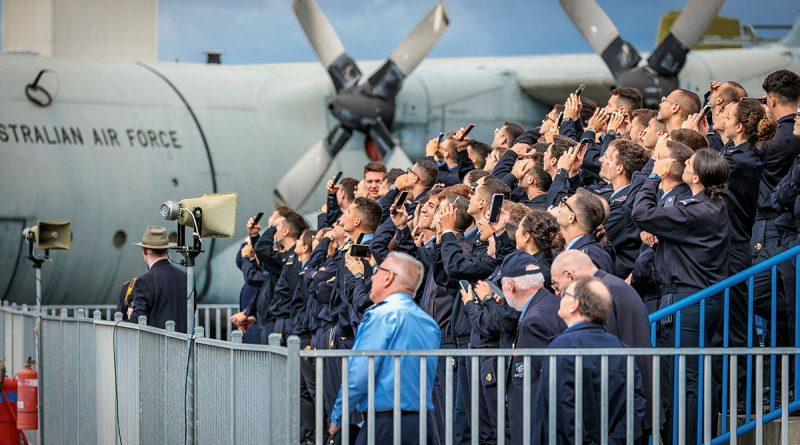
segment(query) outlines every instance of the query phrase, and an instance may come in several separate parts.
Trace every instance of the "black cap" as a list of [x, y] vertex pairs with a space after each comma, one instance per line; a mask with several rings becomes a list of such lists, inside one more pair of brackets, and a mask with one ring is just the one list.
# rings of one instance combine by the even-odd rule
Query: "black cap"
[[529, 254], [520, 251], [516, 251], [505, 257], [500, 270], [502, 277], [512, 278], [530, 274], [541, 273], [541, 269], [535, 257]]

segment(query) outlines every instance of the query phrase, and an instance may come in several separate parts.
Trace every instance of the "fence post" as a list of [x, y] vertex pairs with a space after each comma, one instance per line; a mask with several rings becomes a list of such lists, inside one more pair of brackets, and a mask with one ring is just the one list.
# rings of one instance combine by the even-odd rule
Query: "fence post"
[[299, 430], [300, 404], [300, 381], [301, 375], [300, 366], [300, 340], [298, 336], [292, 335], [287, 340], [287, 369], [288, 413], [288, 443], [292, 444], [300, 442]]

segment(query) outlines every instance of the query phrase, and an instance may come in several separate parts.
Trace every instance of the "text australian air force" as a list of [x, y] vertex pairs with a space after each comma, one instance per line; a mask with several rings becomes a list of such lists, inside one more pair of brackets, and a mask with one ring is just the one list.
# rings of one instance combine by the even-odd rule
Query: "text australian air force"
[[153, 129], [131, 128], [121, 129], [97, 127], [89, 129], [73, 126], [57, 126], [8, 123], [0, 123], [0, 143], [5, 143], [82, 146], [89, 145], [107, 147], [127, 147], [181, 149], [182, 145], [177, 131], [168, 129]]

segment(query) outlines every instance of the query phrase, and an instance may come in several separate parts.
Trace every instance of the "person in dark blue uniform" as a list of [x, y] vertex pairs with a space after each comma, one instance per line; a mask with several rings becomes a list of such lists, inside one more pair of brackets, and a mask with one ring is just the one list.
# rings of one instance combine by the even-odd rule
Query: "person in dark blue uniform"
[[601, 165], [600, 176], [612, 185], [613, 191], [608, 198], [609, 210], [609, 216], [604, 226], [606, 234], [614, 247], [615, 257], [615, 269], [613, 273], [619, 277], [625, 278], [632, 272], [635, 259], [638, 255], [641, 245], [640, 232], [630, 217], [631, 208], [627, 203], [631, 186], [631, 179], [633, 173], [642, 169], [647, 162], [649, 157], [645, 149], [639, 145], [626, 139], [616, 139], [608, 148], [600, 159]]
[[[244, 283], [240, 292], [239, 311], [244, 311], [257, 296], [259, 291], [265, 280], [265, 272], [258, 263], [255, 253], [248, 239], [237, 253], [236, 262], [238, 267], [242, 272]], [[253, 324], [244, 334], [242, 339], [243, 343], [258, 344], [260, 343], [261, 336], [258, 324]]]
[[[522, 252], [515, 252], [507, 257], [501, 269], [502, 277], [502, 289], [510, 306], [521, 312], [518, 324], [517, 333], [513, 346], [519, 349], [546, 348], [551, 338], [561, 333], [566, 326], [557, 314], [559, 302], [558, 298], [544, 288], [544, 277], [534, 257]], [[509, 443], [522, 444], [523, 424], [532, 420], [523, 418], [523, 380], [525, 372], [530, 372], [531, 394], [535, 394], [543, 361], [542, 357], [532, 357], [530, 369], [526, 371], [523, 356], [514, 356], [511, 359], [508, 370], [507, 389], [508, 423], [507, 435]]]
[[[728, 162], [731, 173], [727, 188], [724, 196], [731, 224], [731, 238], [729, 275], [734, 275], [750, 267], [752, 263], [750, 240], [755, 219], [758, 196], [762, 173], [762, 162], [755, 146], [756, 142], [769, 140], [774, 136], [777, 126], [766, 114], [761, 104], [754, 99], [743, 99], [738, 102], [732, 102], [726, 106], [725, 116], [720, 116], [723, 126], [723, 136], [732, 143], [723, 148], [722, 153]], [[747, 282], [731, 288], [729, 303], [729, 347], [746, 347], [748, 335], [748, 299]], [[743, 394], [747, 377], [746, 362], [742, 356], [739, 362], [739, 394]], [[754, 312], [768, 320], [770, 300], [761, 300], [761, 305], [754, 305]], [[784, 322], [783, 329], [789, 329]]]
[[164, 329], [167, 321], [175, 321], [175, 331], [187, 333], [187, 306], [186, 301], [187, 277], [184, 271], [172, 265], [167, 254], [167, 249], [175, 247], [175, 243], [169, 242], [167, 231], [163, 226], [148, 226], [145, 231], [141, 242], [133, 244], [141, 247], [144, 260], [149, 270], [137, 279], [133, 291], [133, 310], [130, 317], [131, 323], [138, 323], [138, 316], [147, 316], [147, 325]]
[[545, 288], [552, 292], [551, 275], [551, 266], [554, 258], [553, 251], [563, 246], [563, 242], [556, 219], [544, 210], [533, 210], [519, 222], [515, 236], [516, 249], [533, 256], [540, 267], [545, 280]]
[[[658, 207], [658, 185], [662, 177], [668, 176], [674, 160], [666, 158], [655, 163], [652, 174], [644, 183], [634, 202], [632, 217], [640, 228], [657, 237], [659, 245], [654, 257], [655, 280], [661, 293], [660, 309], [665, 307], [715, 283], [724, 279], [728, 272], [728, 251], [730, 243], [730, 224], [725, 203], [721, 196], [729, 177], [728, 162], [714, 149], [700, 149], [686, 163], [682, 177], [692, 190], [692, 198], [678, 202], [674, 207]], [[700, 326], [700, 302], [681, 311], [679, 331], [672, 319], [661, 320], [658, 332], [657, 345], [665, 347], [688, 347], [708, 345], [712, 333], [708, 328], [714, 324], [721, 311], [721, 301], [718, 296], [705, 301], [705, 326]], [[698, 363], [694, 360], [688, 360], [686, 370], [686, 432], [688, 438], [695, 438], [697, 433]], [[676, 419], [673, 396], [673, 357], [664, 357], [662, 361], [661, 393], [667, 419]], [[662, 433], [670, 442], [676, 429], [674, 422], [671, 429], [668, 424]]]
[[616, 269], [614, 262], [605, 248], [598, 243], [593, 233], [603, 222], [605, 218], [605, 209], [600, 199], [584, 189], [578, 189], [576, 194], [562, 200], [557, 219], [561, 233], [566, 243], [565, 250], [574, 249], [580, 250], [588, 255], [599, 269], [613, 274]]
[[[609, 444], [626, 444], [627, 403], [625, 395], [627, 385], [626, 364], [627, 358], [623, 356], [608, 356], [608, 381], [601, 382], [601, 356], [583, 356], [583, 393], [582, 404], [583, 435], [580, 441], [575, 439], [575, 414], [576, 357], [562, 356], [555, 359], [557, 374], [551, 376], [548, 362], [543, 363], [542, 373], [534, 399], [532, 422], [532, 443], [548, 443], [549, 415], [556, 416], [556, 444], [597, 443], [601, 441], [601, 414], [605, 404], [608, 422], [607, 439]], [[561, 349], [626, 348], [626, 344], [604, 329], [611, 307], [611, 300], [609, 291], [598, 278], [584, 277], [578, 279], [562, 292], [558, 314], [568, 327], [565, 331], [550, 342], [548, 349]], [[634, 378], [633, 439], [641, 436], [646, 401], [644, 396], [641, 374], [638, 367], [634, 367]], [[556, 412], [549, 413], [551, 379], [555, 379]], [[603, 383], [607, 386], [608, 400], [602, 400], [601, 390]]]
[[[646, 173], [637, 186], [631, 185], [637, 189], [632, 191], [628, 201], [631, 207], [640, 188], [647, 176], [652, 172], [653, 161], [667, 158], [676, 160], [671, 165], [669, 175], [665, 175], [660, 181], [657, 195], [659, 207], [673, 207], [675, 203], [692, 197], [691, 189], [682, 179], [685, 163], [694, 153], [690, 148], [683, 144], [661, 137], [656, 144], [653, 153], [653, 157], [643, 171]], [[653, 258], [658, 247], [657, 238], [643, 230], [640, 235], [643, 241], [640, 253], [635, 262], [634, 269], [631, 275], [631, 284], [641, 296], [650, 314], [658, 309], [660, 295], [659, 290], [653, 278]]]
[[[800, 138], [793, 134], [795, 116], [800, 98], [800, 76], [793, 72], [785, 69], [774, 72], [767, 76], [762, 84], [764, 90], [767, 112], [771, 118], [777, 122], [778, 128], [774, 137], [759, 147], [763, 167], [759, 191], [756, 218], [753, 228], [751, 243], [753, 258], [753, 264], [757, 264], [778, 254], [784, 250], [780, 245], [780, 233], [777, 225], [779, 210], [773, 206], [772, 195], [781, 179], [786, 176], [794, 160], [800, 153]], [[771, 270], [754, 276], [754, 307], [770, 307], [772, 303], [772, 285]], [[788, 301], [784, 292], [784, 279], [795, 271], [778, 267], [776, 289], [777, 315], [793, 312], [794, 301]], [[785, 320], [779, 318], [775, 327], [777, 346], [786, 346], [793, 344], [790, 331], [785, 325]]]

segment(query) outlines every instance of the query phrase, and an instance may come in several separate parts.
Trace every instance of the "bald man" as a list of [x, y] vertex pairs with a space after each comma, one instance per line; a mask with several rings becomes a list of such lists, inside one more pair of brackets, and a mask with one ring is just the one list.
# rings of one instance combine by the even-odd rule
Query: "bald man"
[[667, 133], [675, 129], [681, 128], [681, 124], [687, 119], [690, 114], [698, 113], [701, 108], [701, 102], [699, 97], [693, 92], [683, 89], [676, 89], [663, 99], [659, 106], [658, 112], [656, 118], [660, 122], [665, 123]]

